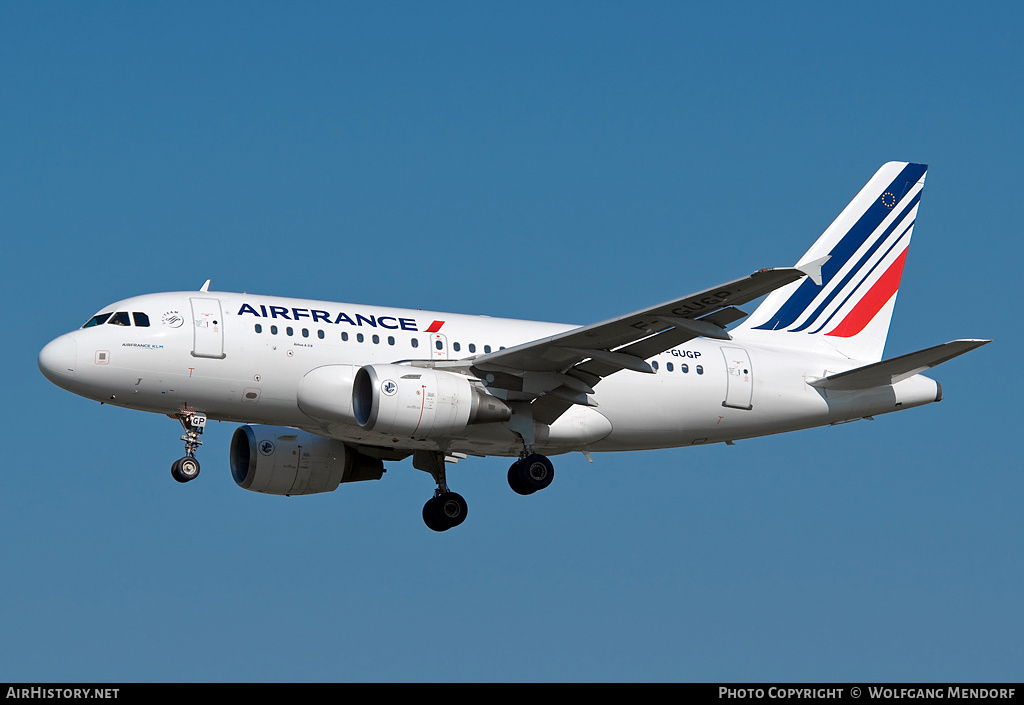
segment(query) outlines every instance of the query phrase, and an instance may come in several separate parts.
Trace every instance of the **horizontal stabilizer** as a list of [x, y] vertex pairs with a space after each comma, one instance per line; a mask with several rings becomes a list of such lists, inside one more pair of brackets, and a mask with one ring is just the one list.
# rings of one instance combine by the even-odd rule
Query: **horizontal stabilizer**
[[990, 340], [964, 339], [950, 342], [826, 377], [809, 383], [812, 387], [834, 390], [854, 390], [894, 384], [924, 371], [990, 342]]

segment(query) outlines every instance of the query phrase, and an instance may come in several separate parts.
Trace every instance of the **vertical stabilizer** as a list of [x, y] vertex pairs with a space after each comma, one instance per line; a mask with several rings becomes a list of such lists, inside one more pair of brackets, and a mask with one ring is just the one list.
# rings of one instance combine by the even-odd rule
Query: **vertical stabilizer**
[[881, 359], [925, 180], [927, 165], [902, 162], [891, 162], [882, 166], [851, 202], [795, 265], [809, 275], [772, 293], [737, 330], [748, 331], [751, 338], [770, 333], [771, 342], [791, 347], [837, 353], [858, 361], [873, 362]]

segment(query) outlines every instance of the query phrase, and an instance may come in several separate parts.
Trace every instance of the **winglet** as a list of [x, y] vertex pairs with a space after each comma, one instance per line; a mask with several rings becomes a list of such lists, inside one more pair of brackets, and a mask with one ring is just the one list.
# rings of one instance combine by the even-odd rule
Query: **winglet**
[[206, 281], [199, 291], [202, 292], [208, 292], [209, 287], [211, 283], [211, 279], [207, 279]]
[[805, 274], [818, 286], [822, 286], [822, 267], [827, 261], [831, 259], [831, 255], [830, 254], [802, 265], [797, 265], [796, 268]]

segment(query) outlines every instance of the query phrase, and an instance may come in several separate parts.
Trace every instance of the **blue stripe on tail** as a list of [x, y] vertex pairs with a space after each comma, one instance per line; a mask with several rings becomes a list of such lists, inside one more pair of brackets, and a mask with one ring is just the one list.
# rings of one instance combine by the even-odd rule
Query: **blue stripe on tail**
[[909, 188], [921, 179], [928, 168], [922, 164], [908, 164], [879, 196], [890, 192], [894, 198], [894, 203], [884, 203], [881, 197], [877, 198], [860, 218], [830, 251], [830, 259], [822, 266], [822, 287], [807, 278], [771, 318], [754, 329], [773, 330], [789, 327], [804, 313], [821, 291], [844, 266], [891, 212], [893, 206], [901, 200]]
[[890, 225], [883, 234], [873, 242], [857, 264], [847, 273], [843, 279], [824, 299], [812, 315], [802, 324], [796, 328], [792, 329], [792, 332], [799, 332], [811, 326], [822, 312], [832, 301], [861, 270], [872, 255], [888, 238], [895, 229], [900, 226], [920, 200], [920, 192], [908, 205], [900, 215]]

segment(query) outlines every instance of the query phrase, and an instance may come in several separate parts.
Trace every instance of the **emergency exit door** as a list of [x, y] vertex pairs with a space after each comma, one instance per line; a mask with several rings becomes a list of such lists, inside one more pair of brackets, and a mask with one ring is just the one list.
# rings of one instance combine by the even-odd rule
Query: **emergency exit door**
[[193, 356], [197, 357], [221, 359], [225, 357], [223, 337], [223, 320], [220, 301], [216, 299], [204, 298], [192, 298], [191, 303], [193, 318], [194, 339]]
[[431, 334], [432, 359], [439, 360], [444, 360], [448, 359], [448, 344], [446, 336], [437, 333]]

